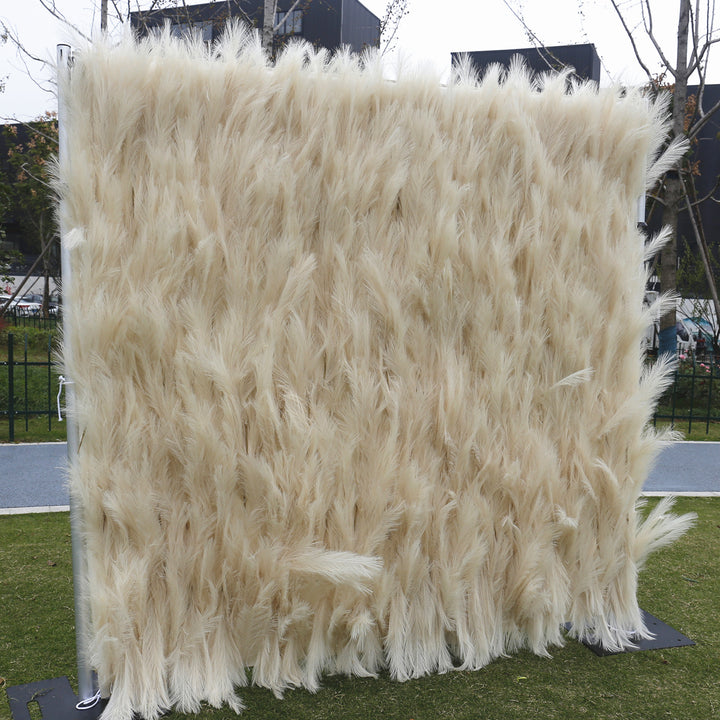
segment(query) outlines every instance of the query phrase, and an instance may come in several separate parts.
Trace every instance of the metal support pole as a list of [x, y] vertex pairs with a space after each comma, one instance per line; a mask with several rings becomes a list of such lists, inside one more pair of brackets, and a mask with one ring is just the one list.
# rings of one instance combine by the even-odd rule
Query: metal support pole
[[10, 442], [14, 442], [14, 417], [15, 413], [14, 404], [14, 394], [15, 390], [14, 385], [14, 333], [8, 333], [8, 408], [9, 430], [9, 438]]
[[638, 225], [645, 226], [646, 214], [646, 197], [644, 193], [638, 198], [637, 205], [637, 219]]
[[[88, 649], [90, 622], [90, 611], [85, 587], [87, 580], [87, 566], [86, 549], [83, 534], [83, 510], [70, 494], [70, 505], [76, 641], [78, 676], [78, 697], [81, 702], [94, 698], [97, 693], [97, 680], [89, 664]], [[71, 69], [71, 47], [60, 43], [57, 47], [58, 87], [58, 136], [59, 140], [58, 155], [61, 163], [67, 160], [67, 135], [66, 131], [67, 109], [62, 87]], [[60, 235], [61, 239], [62, 309], [65, 327], [63, 352], [66, 362], [72, 360], [71, 334], [70, 330], [73, 320], [69, 294], [72, 272], [69, 250], [65, 241], [67, 228], [63, 227], [61, 219]], [[74, 386], [71, 377], [65, 387], [66, 398], [67, 450], [69, 467], [74, 465], [78, 450], [78, 429], [75, 414], [75, 397]]]

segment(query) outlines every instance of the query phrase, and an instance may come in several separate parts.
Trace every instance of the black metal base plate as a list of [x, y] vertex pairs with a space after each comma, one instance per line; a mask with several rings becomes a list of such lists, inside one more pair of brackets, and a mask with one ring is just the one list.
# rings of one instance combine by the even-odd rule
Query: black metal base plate
[[[638, 638], [634, 640], [634, 647], [630, 647], [620, 651], [611, 651], [604, 648], [601, 644], [582, 641], [584, 645], [594, 652], [597, 656], [606, 656], [624, 653], [695, 645], [695, 642], [646, 611], [641, 610], [644, 622], [647, 628], [655, 636], [649, 639]], [[564, 626], [569, 630], [571, 626], [569, 622]]]
[[107, 704], [107, 700], [101, 700], [92, 708], [84, 710], [79, 710], [75, 707], [79, 701], [71, 687], [68, 678], [63, 677], [10, 687], [6, 690], [13, 720], [32, 720], [28, 704], [35, 703], [39, 706], [43, 720], [97, 720]]

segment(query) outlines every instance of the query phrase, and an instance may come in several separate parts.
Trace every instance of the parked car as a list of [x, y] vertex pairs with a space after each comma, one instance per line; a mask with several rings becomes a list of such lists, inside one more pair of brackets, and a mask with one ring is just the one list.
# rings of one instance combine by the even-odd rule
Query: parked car
[[711, 325], [706, 319], [697, 317], [691, 318], [684, 318], [682, 322], [689, 333], [692, 341], [692, 348], [694, 353], [700, 357], [704, 356], [706, 352], [712, 351], [713, 345], [713, 330]]
[[[37, 315], [39, 315], [42, 309], [42, 296], [38, 294], [28, 294], [20, 298], [14, 298], [8, 307], [8, 310], [18, 316], [23, 316], [27, 317]], [[0, 308], [4, 307], [11, 297], [9, 294], [0, 294]], [[48, 303], [48, 312], [51, 314], [57, 314], [57, 305], [54, 303]]]
[[[28, 303], [29, 313], [35, 315], [40, 313], [42, 309], [43, 296], [39, 294], [34, 293], [23, 295], [22, 301]], [[48, 301], [48, 312], [51, 314], [57, 314], [57, 306], [53, 301]]]
[[709, 322], [702, 318], [682, 318], [676, 322], [678, 352], [685, 354], [695, 354], [702, 355], [713, 347], [713, 335], [712, 328]]
[[[676, 324], [677, 350], [680, 355], [693, 355], [698, 354], [702, 356], [704, 352], [713, 352], [714, 324], [714, 314], [708, 300], [686, 299], [678, 302], [676, 309], [677, 320]], [[646, 329], [643, 339], [643, 349], [650, 354], [655, 354], [658, 350], [660, 327], [660, 319], [657, 315], [651, 324]], [[644, 301], [645, 309], [658, 299], [659, 293], [655, 291], [646, 291]], [[710, 311], [709, 315], [702, 317], [698, 313], [705, 313]]]
[[[4, 293], [0, 295], [0, 309], [5, 307], [12, 296]], [[17, 298], [11, 301], [7, 309], [8, 311], [13, 312], [17, 304]]]
[[28, 298], [33, 296], [23, 296], [17, 301], [16, 308], [17, 314], [23, 316], [31, 316], [39, 314], [41, 309], [41, 301], [40, 303]]
[[683, 320], [678, 320], [676, 323], [677, 345], [678, 351], [681, 354], [689, 354], [694, 353], [695, 347], [695, 342], [693, 335], [692, 328], [687, 326]]

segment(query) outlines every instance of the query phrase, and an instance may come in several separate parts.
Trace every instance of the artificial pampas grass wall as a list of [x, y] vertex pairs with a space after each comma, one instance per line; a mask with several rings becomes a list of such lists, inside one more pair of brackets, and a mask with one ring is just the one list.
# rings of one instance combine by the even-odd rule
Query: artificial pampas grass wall
[[662, 369], [642, 379], [643, 239], [636, 229], [635, 205], [664, 133], [664, 108], [631, 93], [580, 87], [568, 95], [564, 77], [538, 91], [517, 68], [503, 85], [492, 72], [481, 84], [462, 78], [447, 87], [415, 73], [387, 83], [375, 59], [362, 68], [345, 56], [329, 60], [296, 46], [269, 67], [253, 43], [236, 31], [211, 53], [163, 38], [137, 45], [97, 46], [80, 53], [63, 91], [69, 105], [68, 154], [59, 168], [62, 209], [74, 275], [65, 290], [73, 311], [65, 326], [67, 373], [75, 380], [81, 448], [71, 470], [71, 491], [84, 508], [92, 621], [91, 653], [104, 693], [112, 693], [105, 718], [156, 717], [163, 707], [195, 711], [202, 700], [240, 707], [233, 688], [252, 680], [277, 692], [291, 686], [317, 687], [322, 672], [372, 674], [385, 667], [399, 680], [454, 667], [479, 668], [501, 654], [526, 645], [539, 653], [560, 640], [562, 622], [615, 646], [641, 625], [636, 599], [637, 569], [648, 551], [680, 533], [688, 524], [661, 511], [641, 525], [634, 507], [659, 441], [646, 425], [663, 379]]

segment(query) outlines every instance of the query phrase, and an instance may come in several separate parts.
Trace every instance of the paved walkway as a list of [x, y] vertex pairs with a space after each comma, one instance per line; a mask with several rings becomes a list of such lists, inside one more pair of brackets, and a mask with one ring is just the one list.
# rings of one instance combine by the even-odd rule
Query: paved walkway
[[720, 495], [720, 442], [687, 441], [676, 443], [664, 449], [658, 458], [643, 488], [644, 493], [649, 495], [661, 493], [701, 495], [706, 494]]
[[[14, 445], [0, 444], [0, 514], [47, 511], [68, 509], [69, 499], [65, 485], [66, 443], [43, 443]], [[665, 448], [659, 457], [643, 489], [646, 495], [670, 494], [687, 495], [720, 495], [720, 442], [680, 442]]]
[[68, 492], [65, 486], [65, 473], [67, 453], [66, 443], [56, 443], [24, 444], [0, 444], [0, 513], [9, 510], [27, 509], [32, 508], [34, 512], [55, 508], [67, 509], [69, 504]]

